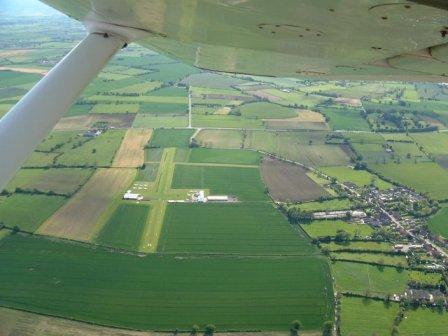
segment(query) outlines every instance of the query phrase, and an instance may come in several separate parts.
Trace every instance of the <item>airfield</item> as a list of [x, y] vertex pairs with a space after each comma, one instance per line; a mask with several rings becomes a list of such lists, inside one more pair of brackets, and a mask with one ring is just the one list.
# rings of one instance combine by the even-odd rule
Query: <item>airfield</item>
[[[396, 245], [414, 243], [390, 227], [374, 225], [377, 215], [362, 195], [400, 187], [400, 200], [386, 209], [403, 214], [404, 231], [423, 227], [443, 251], [447, 251], [448, 227], [448, 87], [435, 84], [360, 82], [326, 82], [210, 73], [199, 70], [133, 44], [116, 56], [30, 157], [0, 197], [0, 335], [58, 335], [64, 332], [76, 335], [142, 335], [186, 333], [213, 325], [218, 333], [288, 335], [293, 321], [300, 320], [304, 336], [320, 336], [323, 323], [333, 320], [339, 335], [389, 335], [395, 326], [402, 335], [424, 335], [428, 329], [435, 335], [444, 335], [448, 319], [446, 309], [427, 303], [406, 307], [404, 295], [416, 287], [439, 291], [447, 286], [446, 270], [427, 268], [444, 262], [425, 250], [397, 252]], [[8, 34], [0, 31], [0, 118], [82, 35], [82, 31], [66, 25], [68, 19], [1, 19]], [[312, 213], [361, 210], [371, 222], [348, 218], [314, 219]], [[207, 195], [229, 195], [233, 202], [193, 202], [190, 195], [200, 189]], [[407, 196], [417, 198], [419, 209], [399, 208]], [[139, 200], [122, 199], [127, 192], [142, 196]], [[49, 29], [54, 33], [50, 39], [42, 33]], [[25, 38], [24, 29], [36, 32]], [[61, 28], [65, 39], [58, 38]]]

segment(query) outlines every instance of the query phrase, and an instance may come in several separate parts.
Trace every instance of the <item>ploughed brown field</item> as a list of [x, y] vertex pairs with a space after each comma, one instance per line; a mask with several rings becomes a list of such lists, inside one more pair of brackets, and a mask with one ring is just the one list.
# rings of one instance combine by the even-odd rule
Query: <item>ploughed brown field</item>
[[306, 201], [313, 200], [322, 196], [328, 196], [328, 194], [325, 190], [306, 175], [306, 170], [303, 168], [297, 165], [267, 157], [263, 160], [261, 168], [263, 179], [269, 190], [271, 197], [276, 201]]

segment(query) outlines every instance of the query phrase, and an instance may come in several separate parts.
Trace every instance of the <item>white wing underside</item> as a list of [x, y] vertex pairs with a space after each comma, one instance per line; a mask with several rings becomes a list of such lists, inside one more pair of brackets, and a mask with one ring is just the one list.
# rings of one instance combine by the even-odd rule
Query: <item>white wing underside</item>
[[235, 73], [288, 77], [316, 77], [330, 79], [364, 79], [381, 80], [448, 81], [448, 0], [387, 1], [373, 0], [146, 0], [42, 0], [46, 3], [80, 21], [93, 18], [105, 23], [144, 30], [150, 33], [140, 43], [200, 68]]

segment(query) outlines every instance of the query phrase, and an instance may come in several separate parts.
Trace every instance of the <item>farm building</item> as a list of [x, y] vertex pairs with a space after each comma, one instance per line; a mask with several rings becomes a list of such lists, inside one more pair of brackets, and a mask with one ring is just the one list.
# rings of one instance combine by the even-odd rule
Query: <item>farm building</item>
[[207, 199], [210, 202], [229, 202], [229, 196], [225, 195], [210, 195], [212, 196], [208, 196]]
[[97, 129], [93, 130], [89, 130], [87, 131], [82, 135], [85, 137], [91, 137], [89, 138], [97, 137], [102, 134], [102, 131], [100, 130], [96, 130]]
[[349, 217], [349, 216], [353, 218], [362, 218], [366, 217], [366, 213], [362, 211], [332, 211], [330, 212], [317, 212], [313, 213], [313, 218], [316, 219], [340, 219]]
[[129, 190], [124, 194], [123, 199], [126, 200], [134, 200], [139, 201], [143, 200], [144, 197], [142, 195], [133, 193]]

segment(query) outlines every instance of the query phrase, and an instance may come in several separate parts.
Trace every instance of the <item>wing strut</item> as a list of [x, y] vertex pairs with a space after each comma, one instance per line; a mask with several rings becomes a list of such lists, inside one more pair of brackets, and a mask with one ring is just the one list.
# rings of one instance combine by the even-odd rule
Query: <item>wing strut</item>
[[98, 33], [91, 33], [81, 42], [64, 58], [10, 110], [0, 121], [0, 193], [9, 181], [37, 146], [43, 140], [73, 103], [86, 86], [95, 78], [112, 56], [128, 42], [126, 38], [114, 34]]

